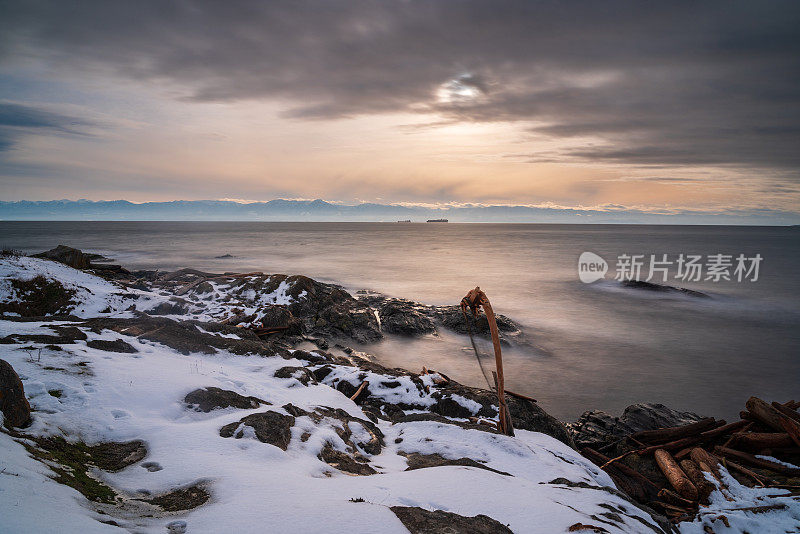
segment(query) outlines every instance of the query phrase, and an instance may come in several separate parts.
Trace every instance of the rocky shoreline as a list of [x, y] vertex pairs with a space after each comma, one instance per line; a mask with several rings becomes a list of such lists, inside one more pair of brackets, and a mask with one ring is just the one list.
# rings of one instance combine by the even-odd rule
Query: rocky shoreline
[[[46, 263], [32, 266], [7, 252], [8, 263], [20, 273], [2, 281], [8, 298], [0, 299], [0, 320], [21, 326], [0, 334], [0, 348], [63, 354], [84, 346], [98, 354], [140, 355], [143, 347], [157, 345], [176, 355], [254, 355], [286, 364], [270, 363], [270, 377], [294, 387], [310, 389], [325, 386], [342, 397], [329, 405], [281, 403], [212, 385], [191, 390], [181, 398], [186, 408], [202, 414], [239, 410], [249, 412], [219, 427], [218, 437], [236, 440], [251, 438], [286, 451], [333, 429], [333, 436], [319, 442], [315, 458], [342, 473], [362, 477], [387, 472], [380, 459], [390, 445], [411, 471], [445, 466], [474, 469], [511, 477], [515, 475], [485, 460], [424, 449], [405, 449], [404, 432], [425, 425], [503, 438], [496, 429], [497, 411], [495, 392], [463, 385], [438, 372], [426, 369], [421, 373], [383, 366], [348, 344], [353, 342], [361, 346], [392, 336], [418, 337], [446, 330], [465, 335], [468, 326], [458, 306], [432, 306], [368, 292], [352, 295], [341, 287], [298, 275], [254, 273], [209, 273], [186, 268], [172, 272], [128, 270], [101, 257], [63, 246], [36, 256], [75, 269], [82, 282], [68, 282]], [[92, 469], [100, 468], [96, 446], [127, 454], [113, 466], [122, 469], [145, 458], [148, 446], [142, 441], [73, 446], [61, 438], [26, 433], [24, 395], [5, 418], [8, 435], [22, 442], [35, 459], [63, 466], [59, 481], [76, 489], [119, 525], [132, 524], [142, 505], [169, 513], [195, 509], [212, 499], [212, 485], [204, 478], [156, 495], [133, 495], [93, 478]], [[514, 428], [552, 437], [570, 450], [608, 450], [639, 432], [696, 423], [703, 417], [654, 404], [630, 405], [619, 418], [597, 411], [584, 413], [577, 422], [563, 424], [531, 400], [514, 396], [507, 398]], [[630, 520], [651, 532], [670, 532], [673, 528], [661, 511], [655, 511], [633, 497], [609, 488], [610, 494], [628, 504], [606, 515], [588, 514], [589, 520], [571, 525], [626, 531], [637, 531], [623, 525]], [[508, 532], [508, 528], [487, 515], [465, 516], [411, 506], [394, 506], [392, 511], [411, 532], [431, 532], [422, 527], [440, 522], [465, 525], [455, 532]], [[524, 331], [508, 317], [497, 316], [503, 344], [529, 344]], [[583, 479], [560, 484], [595, 484], [591, 479], [603, 473], [590, 463], [550, 451], [560, 461], [587, 469]], [[488, 325], [484, 317], [471, 326], [475, 335], [489, 337]], [[184, 532], [187, 526], [180, 521], [167, 527], [170, 532]], [[148, 462], [147, 470], [160, 471], [159, 463]], [[396, 437], [388, 443], [389, 428]], [[436, 441], [435, 434], [422, 440]]]

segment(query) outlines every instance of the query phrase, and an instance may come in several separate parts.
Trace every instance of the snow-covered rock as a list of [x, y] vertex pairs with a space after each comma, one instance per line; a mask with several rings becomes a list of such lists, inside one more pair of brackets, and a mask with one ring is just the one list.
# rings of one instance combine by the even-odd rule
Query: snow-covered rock
[[[415, 521], [445, 521], [452, 525], [504, 525], [513, 532], [565, 532], [576, 523], [601, 527], [610, 533], [666, 532], [651, 515], [618, 492], [608, 475], [563, 442], [542, 433], [519, 429], [514, 438], [470, 426], [466, 421], [428, 411], [445, 397], [469, 413], [481, 413], [485, 405], [454, 391], [438, 390], [432, 376], [416, 379], [376, 367], [358, 369], [354, 361], [320, 352], [273, 352], [243, 331], [217, 324], [135, 317], [134, 312], [168, 299], [155, 291], [130, 292], [93, 276], [52, 262], [27, 258], [0, 258], [0, 299], [15, 300], [12, 279], [29, 280], [40, 275], [74, 291], [73, 319], [25, 321], [10, 315], [0, 321], [0, 357], [17, 369], [33, 409], [33, 423], [23, 434], [0, 432], [0, 529], [4, 532], [121, 532], [212, 532], [403, 533]], [[796, 529], [797, 502], [730, 484], [729, 500], [718, 490], [705, 517], [717, 527], [725, 514], [733, 532], [768, 532], [771, 525]], [[89, 455], [78, 459], [86, 465], [83, 481], [109, 491], [109, 499], [95, 499], [78, 484], [64, 485], [66, 450], [89, 450], [98, 443], [146, 443], [146, 456], [115, 472]], [[354, 387], [366, 378], [378, 409], [393, 402], [406, 417], [378, 418], [331, 385], [346, 382]], [[73, 328], [81, 333], [60, 344], [37, 342], [39, 335], [53, 337], [56, 328]], [[288, 368], [325, 369], [326, 376], [301, 382]], [[224, 401], [197, 411], [204, 397], [196, 391], [226, 392]], [[776, 506], [765, 515], [727, 509], [755, 505]], [[59, 454], [39, 450], [43, 441], [64, 438]], [[115, 352], [99, 341], [127, 344], [133, 351]], [[701, 522], [684, 525], [685, 532], [703, 532]]]

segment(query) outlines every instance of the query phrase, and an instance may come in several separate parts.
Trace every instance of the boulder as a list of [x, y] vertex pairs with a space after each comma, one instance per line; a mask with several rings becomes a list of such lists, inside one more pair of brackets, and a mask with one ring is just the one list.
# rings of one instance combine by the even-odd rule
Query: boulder
[[512, 534], [511, 530], [501, 523], [483, 514], [470, 517], [440, 510], [431, 511], [418, 507], [391, 506], [391, 510], [412, 534]]
[[344, 472], [356, 475], [369, 475], [377, 473], [367, 462], [366, 459], [358, 459], [351, 455], [335, 449], [329, 444], [326, 444], [320, 453], [319, 458], [333, 467]]
[[646, 403], [638, 403], [627, 407], [619, 418], [598, 410], [588, 411], [581, 415], [578, 421], [566, 425], [577, 445], [582, 448], [586, 447], [599, 448], [614, 442], [635, 432], [686, 425], [701, 420], [701, 416], [691, 412], [683, 412], [672, 409], [662, 404]]
[[421, 336], [427, 334], [434, 333], [436, 328], [431, 318], [416, 303], [401, 299], [387, 299], [378, 306], [378, 311], [381, 322], [381, 330], [386, 333], [407, 336]]
[[312, 372], [304, 367], [286, 366], [276, 370], [273, 376], [277, 378], [289, 379], [292, 378], [297, 379], [302, 384], [307, 386], [309, 382], [316, 383], [316, 380]]
[[170, 512], [176, 512], [194, 509], [206, 503], [211, 497], [203, 483], [196, 483], [189, 486], [174, 489], [171, 491], [153, 498], [146, 501], [161, 508], [165, 511]]
[[664, 293], [677, 293], [698, 298], [712, 298], [707, 294], [701, 292], [684, 288], [661, 284], [657, 284], [649, 282], [637, 280], [625, 280], [620, 281], [620, 285], [625, 288], [646, 291]]
[[148, 450], [146, 444], [140, 440], [134, 440], [126, 442], [105, 442], [89, 447], [88, 450], [94, 464], [99, 468], [108, 471], [113, 472], [121, 470], [128, 466], [138, 462], [146, 457]]
[[264, 401], [252, 396], [243, 396], [233, 391], [223, 389], [215, 387], [205, 387], [207, 388], [197, 389], [187, 394], [184, 399], [184, 403], [188, 405], [192, 405], [196, 411], [207, 413], [216, 409], [222, 409], [232, 407], [242, 409], [249, 409], [258, 408], [262, 403], [269, 404]]
[[0, 410], [3, 414], [4, 418], [4, 425], [10, 429], [16, 427], [27, 427], [31, 422], [30, 405], [24, 393], [24, 387], [19, 377], [11, 365], [4, 360], [0, 360]]
[[35, 255], [32, 257], [47, 259], [65, 264], [76, 269], [85, 269], [90, 267], [91, 263], [89, 255], [83, 253], [81, 250], [59, 244], [56, 248]]
[[106, 340], [95, 340], [87, 341], [87, 345], [88, 347], [109, 352], [126, 353], [136, 353], [139, 351], [128, 343], [121, 339], [117, 339], [112, 341]]
[[268, 411], [259, 413], [252, 414], [243, 418], [237, 422], [231, 423], [222, 427], [219, 432], [221, 437], [234, 437], [237, 439], [243, 438], [243, 431], [238, 429], [242, 425], [251, 427], [254, 431], [257, 439], [262, 442], [274, 445], [286, 451], [291, 439], [291, 427], [294, 426], [295, 416], [281, 414], [273, 411]]

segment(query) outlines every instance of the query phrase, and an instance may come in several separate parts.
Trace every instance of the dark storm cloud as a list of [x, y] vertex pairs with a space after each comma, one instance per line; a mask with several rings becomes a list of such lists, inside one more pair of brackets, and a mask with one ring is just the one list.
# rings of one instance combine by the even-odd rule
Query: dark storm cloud
[[[518, 1], [364, 2], [63, 2], [30, 1], [0, 3], [0, 59], [29, 54], [75, 70], [100, 67], [131, 78], [174, 82], [185, 88], [187, 99], [202, 101], [278, 98], [294, 103], [287, 116], [305, 118], [323, 118], [396, 111], [434, 110], [454, 121], [533, 121], [535, 134], [559, 138], [600, 137], [607, 145], [573, 149], [567, 157], [647, 165], [732, 165], [787, 169], [796, 177], [800, 159], [800, 90], [800, 1], [736, 2], [558, 2], [522, 0]], [[449, 99], [440, 96], [452, 82], [476, 89], [476, 95]]]
[[80, 130], [81, 127], [91, 125], [88, 121], [38, 108], [14, 103], [0, 102], [0, 153], [13, 147], [18, 137], [32, 133], [68, 134], [73, 135], [88, 135]]

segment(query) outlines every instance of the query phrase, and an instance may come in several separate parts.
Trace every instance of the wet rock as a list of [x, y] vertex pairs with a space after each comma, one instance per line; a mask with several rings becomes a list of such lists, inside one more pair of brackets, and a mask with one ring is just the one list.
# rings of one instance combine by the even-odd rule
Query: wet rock
[[687, 425], [703, 418], [695, 413], [672, 410], [662, 404], [644, 403], [639, 403], [627, 407], [619, 418], [597, 410], [584, 412], [576, 422], [567, 424], [567, 428], [580, 448], [587, 447], [597, 448], [605, 446], [633, 433], [645, 430]]
[[[474, 335], [489, 339], [490, 333], [487, 319], [483, 314], [477, 318], [470, 317], [469, 325], [465, 320], [460, 306], [433, 306], [403, 299], [390, 298], [380, 294], [366, 293], [359, 295], [359, 299], [377, 311], [381, 320], [382, 332], [407, 336], [418, 336], [436, 332], [439, 326], [461, 334], [467, 335], [471, 326]], [[496, 319], [502, 343], [507, 344], [512, 341], [520, 343], [525, 341], [521, 328], [505, 315], [497, 315]]]
[[281, 414], [273, 411], [267, 411], [250, 415], [243, 418], [239, 421], [223, 426], [220, 430], [220, 436], [225, 437], [234, 437], [237, 439], [243, 438], [243, 431], [238, 428], [242, 425], [251, 427], [254, 431], [256, 436], [259, 441], [277, 446], [285, 451], [287, 449], [291, 439], [291, 428], [294, 424], [295, 420], [294, 416]]
[[55, 248], [35, 255], [32, 257], [47, 259], [61, 263], [77, 269], [84, 269], [89, 268], [91, 264], [90, 257], [78, 249], [62, 245], [59, 245]]
[[196, 411], [207, 413], [216, 409], [222, 409], [232, 407], [242, 409], [250, 409], [257, 408], [262, 404], [270, 404], [253, 396], [243, 396], [233, 391], [221, 389], [216, 387], [205, 387], [207, 388], [197, 389], [187, 394], [184, 399], [184, 403], [193, 406]]
[[136, 353], [139, 351], [122, 339], [118, 339], [113, 341], [103, 340], [94, 340], [86, 342], [88, 347], [110, 352], [125, 353]]
[[314, 353], [303, 350], [295, 350], [291, 352], [291, 357], [306, 361], [313, 364], [318, 363], [322, 363], [330, 360], [324, 355], [314, 352]]
[[196, 483], [190, 486], [176, 489], [148, 500], [146, 502], [160, 507], [167, 512], [174, 512], [194, 509], [204, 504], [210, 499], [210, 495], [203, 484]]
[[128, 466], [140, 461], [146, 457], [148, 450], [144, 441], [138, 440], [124, 442], [105, 442], [89, 447], [88, 451], [93, 463], [99, 468], [108, 471], [113, 472], [121, 470]]
[[356, 475], [369, 475], [377, 473], [364, 459], [360, 461], [348, 454], [333, 448], [330, 444], [326, 444], [323, 448], [320, 454], [320, 459], [337, 469], [344, 472]]
[[391, 510], [412, 534], [513, 534], [509, 528], [501, 523], [487, 516], [482, 514], [471, 517], [464, 516], [440, 510], [430, 511], [417, 507], [391, 506]]
[[[481, 314], [477, 317], [469, 316], [466, 321], [460, 306], [444, 306], [435, 308], [435, 318], [446, 328], [457, 333], [467, 335], [471, 327], [473, 334], [490, 340], [491, 335], [489, 325], [485, 314]], [[495, 318], [500, 335], [501, 342], [505, 344], [514, 339], [519, 342], [522, 341], [522, 332], [520, 327], [509, 318], [498, 313]], [[468, 325], [467, 320], [470, 321]]]
[[436, 327], [424, 308], [411, 301], [399, 299], [386, 299], [377, 307], [381, 323], [381, 330], [386, 333], [407, 336], [420, 336], [436, 332]]
[[11, 365], [4, 360], [0, 360], [0, 412], [2, 412], [4, 419], [4, 426], [9, 429], [17, 427], [27, 427], [31, 422], [30, 405], [25, 395], [23, 385], [17, 374]]
[[497, 470], [470, 458], [447, 459], [438, 454], [405, 453], [401, 452], [399, 454], [406, 456], [408, 466], [406, 471], [427, 468], [443, 466], [460, 466], [473, 467], [490, 471], [507, 476], [513, 476], [509, 473]]
[[185, 534], [187, 531], [188, 525], [186, 521], [180, 520], [170, 521], [166, 526], [166, 528], [169, 534]]
[[293, 378], [297, 379], [302, 384], [307, 386], [309, 382], [313, 383], [317, 382], [313, 374], [308, 369], [301, 367], [286, 366], [279, 369], [274, 373], [274, 377], [286, 379]]
[[667, 285], [657, 284], [649, 282], [636, 280], [625, 280], [620, 281], [620, 285], [625, 288], [646, 291], [664, 293], [676, 293], [698, 298], [712, 298], [707, 294], [701, 292], [684, 288]]

